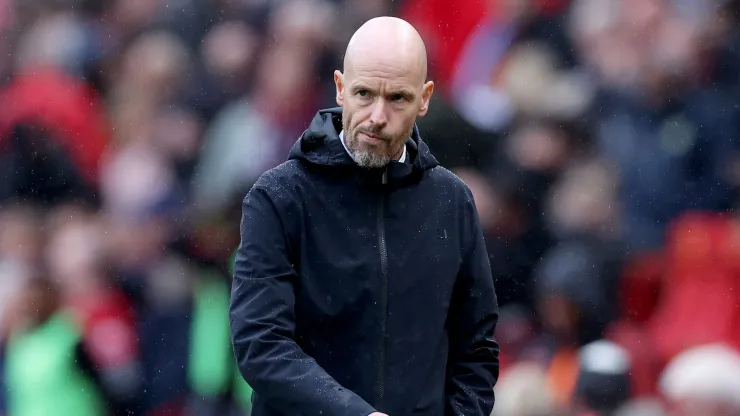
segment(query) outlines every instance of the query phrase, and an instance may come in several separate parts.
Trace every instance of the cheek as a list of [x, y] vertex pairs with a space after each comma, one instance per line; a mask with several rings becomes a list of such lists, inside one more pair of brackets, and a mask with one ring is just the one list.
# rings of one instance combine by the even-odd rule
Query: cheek
[[343, 106], [342, 123], [342, 130], [351, 134], [353, 127], [352, 128], [353, 119], [353, 115], [352, 113], [347, 106]]
[[363, 109], [352, 109], [346, 117], [345, 121], [345, 125], [349, 127], [350, 132], [354, 132], [355, 129], [365, 121], [368, 117], [365, 116]]
[[398, 116], [397, 123], [394, 125], [395, 129], [399, 134], [403, 133], [404, 134], [410, 133], [416, 120], [417, 112], [410, 110], [405, 110], [400, 114]]

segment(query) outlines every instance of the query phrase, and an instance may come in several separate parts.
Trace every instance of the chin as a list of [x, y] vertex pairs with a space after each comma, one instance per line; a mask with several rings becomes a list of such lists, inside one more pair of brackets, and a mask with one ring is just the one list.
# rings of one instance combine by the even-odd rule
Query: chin
[[384, 146], [376, 144], [367, 143], [362, 141], [359, 142], [358, 150], [361, 152], [374, 155], [377, 157], [381, 157], [381, 156], [386, 154], [387, 150]]
[[387, 152], [379, 151], [379, 149], [361, 145], [351, 151], [352, 157], [359, 166], [367, 168], [382, 168], [390, 162], [391, 158], [387, 156]]

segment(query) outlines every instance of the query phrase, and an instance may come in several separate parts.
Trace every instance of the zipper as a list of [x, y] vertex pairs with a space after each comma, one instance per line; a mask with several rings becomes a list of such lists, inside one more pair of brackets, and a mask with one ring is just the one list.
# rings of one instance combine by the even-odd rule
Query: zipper
[[[381, 319], [381, 337], [379, 343], [379, 361], [377, 379], [377, 407], [380, 408], [384, 405], [385, 385], [386, 349], [387, 327], [388, 282], [389, 281], [387, 250], [385, 234], [384, 212], [385, 198], [385, 191], [384, 187], [381, 191], [378, 207], [378, 214], [377, 221], [382, 280]], [[382, 176], [382, 185], [387, 185], [387, 169]]]

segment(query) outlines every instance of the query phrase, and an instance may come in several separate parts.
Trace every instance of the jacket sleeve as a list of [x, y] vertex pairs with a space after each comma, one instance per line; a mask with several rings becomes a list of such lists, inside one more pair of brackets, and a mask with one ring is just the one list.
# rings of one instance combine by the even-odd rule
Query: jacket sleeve
[[[241, 226], [241, 241], [235, 257], [230, 313], [231, 336], [235, 355], [241, 375], [259, 396], [269, 405], [283, 414], [298, 415], [352, 416], [366, 416], [376, 410], [356, 394], [344, 388], [299, 347], [293, 338], [295, 327], [294, 313], [296, 272], [290, 261], [288, 239], [278, 211], [279, 206], [267, 188], [256, 186], [248, 194], [243, 202]], [[274, 195], [279, 196], [282, 191], [275, 191]]]
[[493, 336], [498, 319], [498, 307], [489, 260], [477, 214], [471, 196], [465, 203], [464, 226], [466, 243], [464, 248], [463, 263], [456, 282], [449, 313], [450, 345], [446, 385], [446, 415], [451, 416], [468, 415], [489, 416], [494, 406], [494, 386], [498, 378], [499, 370], [499, 345]]

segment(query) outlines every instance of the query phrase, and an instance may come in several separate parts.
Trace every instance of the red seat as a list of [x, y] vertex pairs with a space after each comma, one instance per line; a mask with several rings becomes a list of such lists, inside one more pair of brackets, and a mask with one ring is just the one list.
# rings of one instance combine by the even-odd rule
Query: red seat
[[722, 342], [738, 345], [740, 338], [740, 223], [734, 218], [714, 213], [695, 212], [684, 215], [673, 224], [668, 235], [665, 257], [665, 279], [659, 303], [648, 324], [648, 330], [664, 362], [668, 361], [678, 353], [687, 348], [707, 343]]
[[620, 307], [622, 319], [629, 323], [641, 325], [648, 322], [655, 310], [659, 297], [665, 269], [665, 258], [662, 252], [652, 252], [639, 255], [629, 260], [621, 276], [620, 291]]

